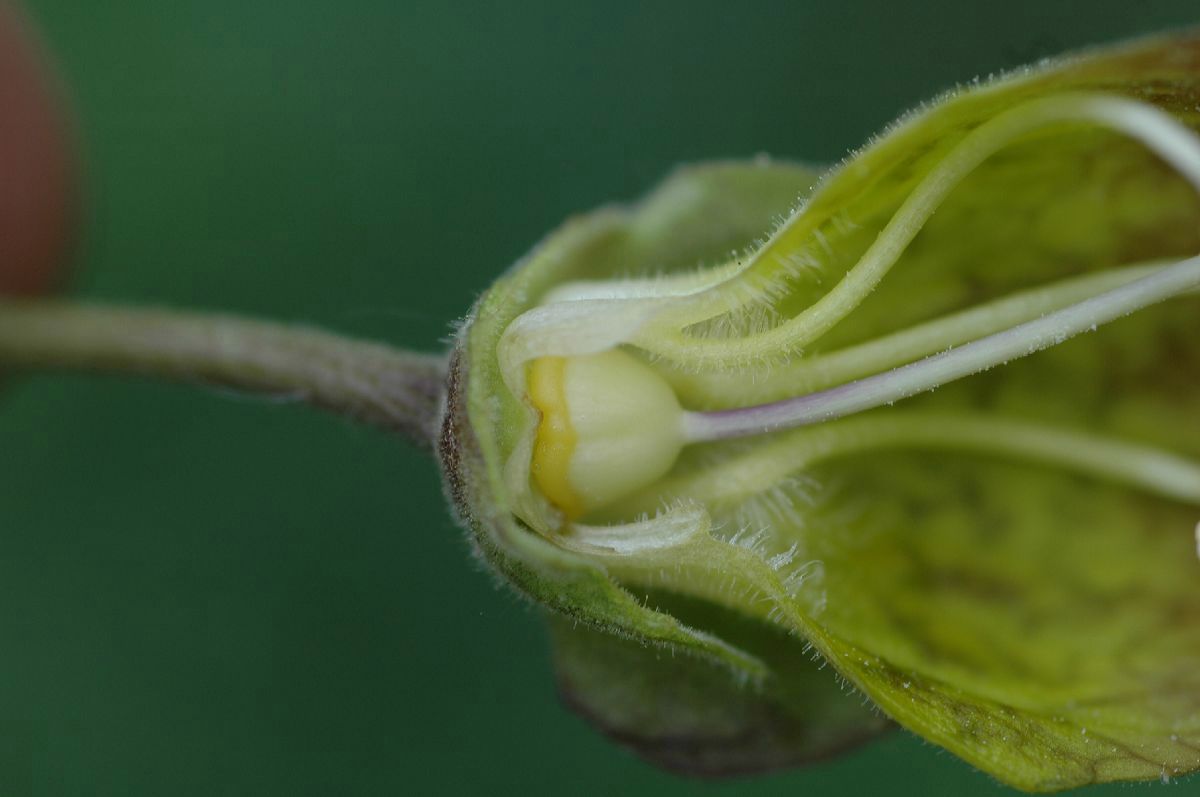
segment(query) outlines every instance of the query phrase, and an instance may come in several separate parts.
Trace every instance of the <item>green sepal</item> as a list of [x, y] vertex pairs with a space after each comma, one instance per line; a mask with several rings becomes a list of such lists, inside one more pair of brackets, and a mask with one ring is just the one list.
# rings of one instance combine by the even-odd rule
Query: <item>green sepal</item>
[[437, 446], [449, 500], [469, 534], [476, 554], [518, 591], [559, 614], [621, 638], [682, 649], [723, 667], [742, 682], [759, 682], [768, 674], [760, 659], [702, 630], [687, 626], [672, 615], [646, 607], [595, 563], [550, 541], [530, 529], [513, 514], [513, 498], [505, 484], [503, 467], [529, 410], [506, 390], [495, 352], [501, 335], [510, 322], [534, 304], [537, 296], [559, 282], [612, 273], [632, 265], [666, 269], [719, 260], [750, 241], [785, 213], [816, 180], [814, 171], [798, 165], [759, 163], [722, 163], [680, 169], [643, 202], [627, 208], [610, 207], [568, 221], [492, 287], [463, 322], [450, 363], [441, 434]]
[[824, 759], [851, 748], [892, 727], [877, 711], [861, 700], [847, 697], [845, 684], [834, 679], [803, 639], [708, 603], [658, 593], [649, 602], [762, 656], [770, 674], [759, 683], [749, 684], [729, 678], [729, 673], [686, 650], [678, 651], [614, 637], [558, 617], [549, 618], [558, 688], [564, 703], [618, 743], [660, 767], [689, 776], [720, 777], [762, 772]]

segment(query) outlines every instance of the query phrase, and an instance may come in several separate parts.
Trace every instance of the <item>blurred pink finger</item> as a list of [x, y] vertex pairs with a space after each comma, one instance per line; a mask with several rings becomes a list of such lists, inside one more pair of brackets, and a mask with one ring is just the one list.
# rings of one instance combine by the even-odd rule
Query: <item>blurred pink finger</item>
[[74, 166], [60, 94], [49, 60], [30, 21], [16, 3], [0, 0], [0, 293], [20, 295], [43, 294], [61, 284], [72, 241], [75, 218]]

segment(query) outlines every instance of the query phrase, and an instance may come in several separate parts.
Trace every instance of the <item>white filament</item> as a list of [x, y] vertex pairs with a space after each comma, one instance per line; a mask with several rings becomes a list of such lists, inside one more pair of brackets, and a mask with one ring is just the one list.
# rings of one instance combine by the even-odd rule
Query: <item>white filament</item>
[[[1075, 336], [1176, 295], [1200, 288], [1200, 256], [1168, 265], [1154, 273], [1032, 320], [915, 362], [830, 389], [764, 405], [706, 413], [688, 413], [684, 420], [687, 440], [700, 441], [739, 437], [821, 422], [894, 402], [1063, 342]], [[1099, 122], [1135, 137], [1167, 162], [1200, 191], [1200, 138], [1165, 112], [1146, 104], [1114, 97], [1085, 95], [1037, 100], [1012, 112], [1018, 120], [1083, 119]], [[831, 293], [807, 311], [824, 330], [853, 307], [861, 295], [881, 279], [894, 257], [873, 257], [875, 246]], [[900, 221], [905, 244], [916, 233], [911, 224], [923, 224], [949, 190], [944, 184], [964, 166], [960, 165], [936, 180], [941, 167], [915, 191], [880, 237], [881, 242]], [[966, 158], [953, 153], [947, 160]]]

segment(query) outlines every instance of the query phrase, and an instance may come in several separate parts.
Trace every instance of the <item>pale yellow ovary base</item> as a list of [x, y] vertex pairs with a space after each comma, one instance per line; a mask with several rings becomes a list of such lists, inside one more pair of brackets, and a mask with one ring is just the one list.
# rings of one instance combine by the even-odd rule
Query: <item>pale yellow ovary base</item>
[[531, 362], [528, 377], [528, 396], [540, 415], [532, 462], [532, 478], [542, 494], [571, 520], [638, 491], [669, 472], [684, 443], [683, 412], [672, 390], [654, 370], [634, 357], [617, 349], [596, 354], [572, 357], [542, 357]]

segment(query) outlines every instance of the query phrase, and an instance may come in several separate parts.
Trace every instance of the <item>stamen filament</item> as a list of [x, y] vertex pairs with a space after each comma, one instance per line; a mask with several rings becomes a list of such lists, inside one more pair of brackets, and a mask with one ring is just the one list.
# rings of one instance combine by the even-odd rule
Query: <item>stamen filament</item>
[[[1001, 114], [968, 134], [914, 189], [863, 256], [827, 294], [793, 318], [765, 332], [733, 338], [708, 338], [689, 334], [682, 326], [697, 322], [695, 303], [683, 303], [662, 316], [635, 341], [641, 347], [679, 363], [715, 363], [731, 359], [745, 360], [762, 351], [795, 351], [818, 339], [858, 307], [899, 259], [908, 245], [954, 188], [981, 163], [1023, 136], [1051, 125], [1072, 122], [1092, 122], [1125, 134], [1145, 145], [1200, 191], [1200, 142], [1195, 133], [1165, 112], [1147, 103], [1106, 95], [1080, 94], [1053, 96], [1029, 101]], [[802, 245], [794, 237], [810, 232], [803, 225], [783, 227], [755, 256], [755, 263], [782, 256], [781, 252]]]
[[1153, 273], [1164, 266], [1162, 262], [1111, 269], [1074, 277], [1023, 291], [835, 351], [793, 360], [777, 367], [761, 382], [750, 382], [742, 375], [723, 371], [697, 373], [671, 372], [668, 377], [676, 387], [693, 396], [698, 395], [715, 406], [768, 402], [782, 397], [820, 390], [887, 370], [1034, 319], [1100, 293]]
[[822, 391], [767, 404], [730, 410], [684, 414], [685, 438], [690, 442], [710, 441], [754, 435], [821, 422], [891, 403], [1063, 342], [1079, 334], [1176, 295], [1200, 287], [1200, 257], [1194, 257], [1163, 268], [1150, 275], [1023, 324], [893, 370]]
[[896, 411], [797, 430], [713, 467], [674, 477], [655, 486], [651, 494], [628, 501], [625, 511], [649, 510], [664, 500], [697, 499], [712, 507], [730, 506], [761, 494], [795, 472], [826, 461], [871, 450], [901, 448], [958, 450], [1038, 462], [1146, 490], [1152, 494], [1200, 506], [1200, 463], [1156, 448], [1042, 423], [998, 418], [980, 414], [916, 411]]

